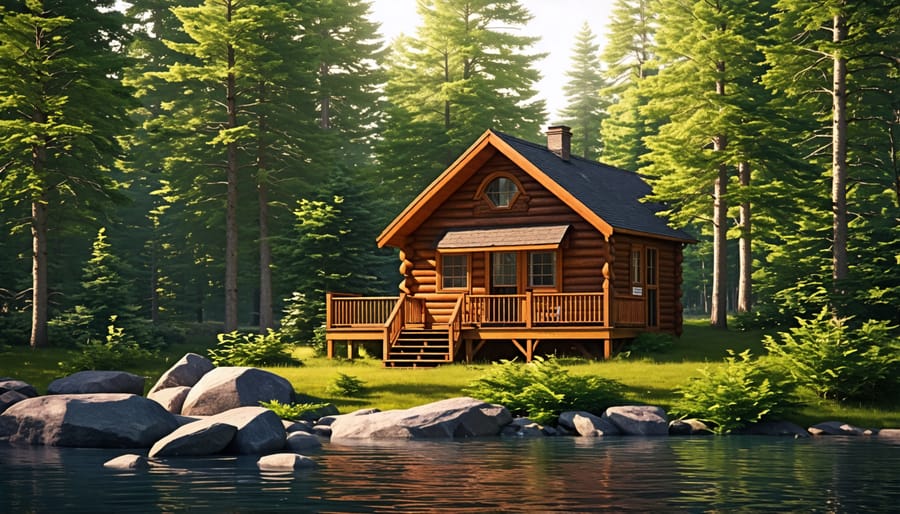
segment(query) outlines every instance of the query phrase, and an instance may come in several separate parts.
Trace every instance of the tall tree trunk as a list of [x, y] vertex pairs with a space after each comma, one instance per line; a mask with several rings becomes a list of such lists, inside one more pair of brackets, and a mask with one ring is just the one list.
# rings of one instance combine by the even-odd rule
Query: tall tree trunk
[[48, 264], [47, 245], [47, 203], [43, 194], [39, 199], [32, 201], [32, 239], [33, 243], [32, 296], [32, 329], [30, 341], [31, 348], [39, 348], [47, 345], [48, 341], [47, 327], [48, 323], [48, 294], [47, 271]]
[[[741, 233], [739, 241], [739, 276], [737, 306], [737, 312], [750, 312], [752, 308], [752, 240], [751, 205], [749, 201], [743, 200], [740, 205], [740, 227]], [[738, 166], [739, 181], [742, 188], [749, 188], [751, 172], [749, 163], [741, 162]]]
[[833, 88], [832, 92], [833, 106], [832, 159], [833, 258], [833, 279], [836, 283], [847, 278], [849, 266], [847, 252], [848, 226], [846, 189], [847, 175], [847, 115], [846, 111], [847, 97], [847, 67], [846, 60], [841, 53], [840, 44], [846, 37], [845, 22], [841, 14], [836, 14], [833, 21], [833, 42], [837, 43], [833, 60]]
[[[227, 146], [227, 193], [226, 216], [225, 294], [225, 312], [224, 329], [227, 333], [238, 329], [238, 289], [237, 285], [238, 263], [237, 187], [238, 177], [237, 146], [236, 142], [229, 142]], [[226, 95], [227, 125], [229, 129], [237, 128], [236, 78], [234, 73], [235, 59], [235, 49], [230, 43], [227, 48], [227, 63], [229, 71], [226, 78]], [[227, 21], [231, 21], [231, 10], [233, 6], [228, 4]]]
[[[257, 149], [257, 180], [259, 228], [259, 271], [260, 275], [259, 290], [259, 332], [265, 335], [268, 330], [274, 328], [272, 281], [271, 267], [272, 263], [272, 256], [269, 235], [268, 192], [268, 174], [266, 157], [268, 150], [266, 141], [267, 133], [267, 119], [265, 115], [259, 115], [259, 131]], [[266, 91], [264, 83], [259, 86], [259, 97], [261, 104], [266, 102]], [[323, 102], [323, 120], [327, 125], [327, 102]]]
[[[715, 181], [714, 190], [713, 221], [714, 229], [713, 252], [713, 285], [710, 324], [718, 328], [727, 328], [727, 202], [726, 198], [728, 177], [726, 164], [724, 162], [718, 165], [718, 175]], [[727, 138], [723, 135], [718, 135], [713, 138], [714, 152], [724, 152], [727, 144]], [[725, 82], [720, 78], [716, 83], [716, 95], [725, 96]], [[725, 62], [717, 62], [717, 68], [720, 73], [725, 74]]]

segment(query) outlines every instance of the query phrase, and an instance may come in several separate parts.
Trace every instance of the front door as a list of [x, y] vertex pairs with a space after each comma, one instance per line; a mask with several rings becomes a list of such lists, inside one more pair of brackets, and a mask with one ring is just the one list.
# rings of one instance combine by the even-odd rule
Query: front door
[[[491, 254], [490, 295], [516, 295], [518, 291], [518, 270], [517, 266], [518, 256], [516, 252], [499, 252]], [[514, 296], [502, 297], [490, 299], [488, 310], [488, 318], [491, 322], [503, 324], [518, 323], [519, 298]]]

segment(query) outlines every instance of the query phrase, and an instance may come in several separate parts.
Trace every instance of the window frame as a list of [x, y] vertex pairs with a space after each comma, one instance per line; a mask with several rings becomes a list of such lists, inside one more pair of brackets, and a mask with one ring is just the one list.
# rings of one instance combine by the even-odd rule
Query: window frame
[[[526, 198], [522, 184], [516, 177], [509, 173], [505, 172], [496, 172], [489, 175], [483, 180], [476, 193], [475, 198], [482, 200], [490, 211], [504, 211], [513, 210], [522, 199]], [[498, 205], [491, 199], [489, 191], [491, 185], [502, 179], [509, 181], [516, 190], [510, 197], [508, 204], [504, 205]]]
[[[558, 250], [536, 250], [527, 252], [527, 279], [528, 287], [534, 289], [557, 289], [559, 282], [559, 272], [560, 268], [559, 263], [560, 259]], [[549, 274], [542, 274], [538, 275], [534, 273], [535, 267], [534, 258], [535, 256], [551, 255], [551, 260], [550, 265], [551, 269]], [[536, 276], [545, 277], [550, 277], [553, 282], [549, 284], [538, 284], [534, 281]], [[546, 265], [546, 262], [539, 265]]]
[[[471, 283], [471, 270], [472, 260], [468, 253], [439, 253], [436, 260], [438, 264], [437, 275], [437, 282], [440, 291], [468, 291]], [[464, 259], [464, 275], [447, 275], [446, 271], [448, 267], [445, 259], [455, 259], [459, 258]], [[446, 286], [446, 280], [451, 279], [459, 279], [463, 278], [465, 282], [463, 286]], [[452, 270], [457, 270], [461, 268], [458, 264], [448, 266]]]

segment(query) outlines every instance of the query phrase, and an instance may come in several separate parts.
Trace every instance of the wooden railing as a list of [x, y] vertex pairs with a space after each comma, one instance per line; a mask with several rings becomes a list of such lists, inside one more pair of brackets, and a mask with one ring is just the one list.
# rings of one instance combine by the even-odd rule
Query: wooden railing
[[462, 318], [465, 296], [461, 295], [458, 299], [448, 321], [448, 345], [450, 349], [449, 361], [454, 361], [459, 347], [462, 343], [460, 336], [462, 328]]
[[645, 317], [645, 307], [644, 298], [635, 296], [616, 296], [614, 304], [614, 320], [615, 326], [625, 327], [623, 326], [639, 327], [644, 326], [646, 322]]
[[523, 317], [526, 295], [517, 295], [466, 295], [465, 300], [465, 311], [463, 319], [464, 324], [487, 325], [512, 325], [521, 324], [525, 322]]
[[382, 326], [388, 318], [392, 310], [398, 302], [399, 297], [369, 297], [345, 295], [337, 293], [326, 293], [326, 299], [327, 305], [326, 328], [332, 328], [366, 326]]
[[534, 294], [531, 302], [532, 308], [532, 323], [557, 325], [572, 324], [601, 323], [605, 321], [603, 315], [604, 293], [549, 293], [547, 294]]

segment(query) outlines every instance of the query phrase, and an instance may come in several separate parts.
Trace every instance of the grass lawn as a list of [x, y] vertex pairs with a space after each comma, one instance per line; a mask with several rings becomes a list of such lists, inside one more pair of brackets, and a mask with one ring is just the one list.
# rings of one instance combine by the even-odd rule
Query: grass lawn
[[[303, 361], [303, 366], [265, 368], [290, 380], [297, 392], [331, 401], [343, 412], [364, 408], [395, 409], [409, 407], [461, 395], [465, 387], [484, 373], [490, 364], [454, 364], [428, 369], [399, 369], [383, 368], [379, 359], [331, 360], [314, 356], [309, 348], [298, 348], [294, 355]], [[676, 389], [696, 375], [700, 367], [719, 364], [730, 349], [739, 352], [749, 348], [754, 355], [764, 354], [761, 342], [763, 333], [758, 331], [724, 331], [710, 328], [705, 320], [686, 320], [684, 335], [666, 352], [653, 355], [652, 359], [614, 359], [610, 361], [589, 361], [582, 359], [565, 359], [564, 364], [571, 374], [597, 375], [616, 380], [624, 384], [628, 401], [669, 407], [677, 397]], [[885, 399], [881, 405], [846, 405], [809, 396], [805, 399], [808, 403], [791, 418], [803, 426], [820, 421], [839, 420], [868, 428], [900, 427], [900, 398]], [[67, 351], [53, 348], [34, 351], [19, 347], [0, 347], [0, 375], [22, 379], [44, 392], [49, 382], [62, 375], [57, 363], [66, 359]], [[177, 345], [167, 348], [157, 360], [145, 362], [128, 371], [148, 377], [148, 389], [164, 370], [188, 351], [205, 354], [205, 346], [196, 343], [192, 345]], [[365, 384], [365, 393], [351, 398], [337, 396], [328, 390], [341, 373], [354, 377]]]

